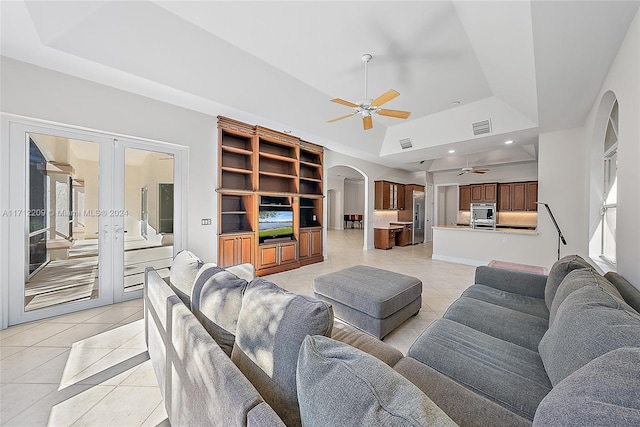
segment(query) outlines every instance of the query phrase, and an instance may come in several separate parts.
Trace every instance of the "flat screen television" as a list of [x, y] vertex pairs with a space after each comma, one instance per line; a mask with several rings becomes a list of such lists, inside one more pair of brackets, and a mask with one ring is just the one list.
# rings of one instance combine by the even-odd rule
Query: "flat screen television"
[[259, 211], [258, 228], [260, 241], [267, 239], [285, 237], [291, 237], [293, 234], [293, 211], [290, 209], [261, 209]]

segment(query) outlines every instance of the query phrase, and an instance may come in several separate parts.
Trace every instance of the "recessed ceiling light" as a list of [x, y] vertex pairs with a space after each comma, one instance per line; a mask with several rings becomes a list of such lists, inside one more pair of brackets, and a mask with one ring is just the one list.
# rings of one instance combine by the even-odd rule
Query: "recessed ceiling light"
[[508, 145], [513, 143], [514, 141], [512, 140], [508, 140], [504, 142], [506, 143], [504, 144]]
[[457, 100], [452, 102], [451, 101], [451, 106], [455, 107], [456, 106], [460, 105], [461, 103], [461, 102]]
[[452, 154], [456, 152], [454, 151], [456, 150], [452, 149], [447, 152], [450, 154]]

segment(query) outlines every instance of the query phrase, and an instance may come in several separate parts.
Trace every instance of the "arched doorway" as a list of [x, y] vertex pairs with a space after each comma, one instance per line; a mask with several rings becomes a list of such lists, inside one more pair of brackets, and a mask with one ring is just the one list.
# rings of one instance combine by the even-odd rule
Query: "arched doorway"
[[327, 240], [329, 245], [332, 234], [337, 237], [337, 232], [350, 233], [349, 238], [359, 238], [364, 249], [366, 237], [366, 226], [368, 222], [367, 205], [367, 176], [356, 168], [346, 165], [336, 165], [327, 170], [327, 182], [328, 186], [327, 195], [327, 215], [328, 233]]

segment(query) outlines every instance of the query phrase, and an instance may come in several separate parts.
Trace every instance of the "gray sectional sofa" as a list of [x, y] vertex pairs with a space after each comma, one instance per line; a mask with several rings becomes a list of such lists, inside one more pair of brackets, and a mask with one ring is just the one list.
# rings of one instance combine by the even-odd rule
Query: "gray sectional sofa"
[[405, 356], [393, 347], [344, 323], [334, 322], [331, 305], [308, 296], [287, 292], [261, 278], [254, 279], [251, 265], [238, 266], [225, 270], [203, 263], [192, 254], [179, 253], [172, 267], [172, 279], [166, 284], [152, 268], [147, 269], [145, 287], [145, 322], [149, 352], [172, 425], [295, 426], [423, 425], [452, 426], [640, 425], [640, 292], [614, 272], [603, 277], [579, 256], [566, 257], [553, 265], [548, 277], [488, 267], [477, 267], [475, 281], [445, 313], [422, 333]]

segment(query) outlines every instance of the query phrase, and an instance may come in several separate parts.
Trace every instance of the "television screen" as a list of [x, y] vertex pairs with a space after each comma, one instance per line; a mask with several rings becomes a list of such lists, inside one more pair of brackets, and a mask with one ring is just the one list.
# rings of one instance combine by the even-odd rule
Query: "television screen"
[[265, 238], [283, 236], [289, 236], [293, 234], [293, 212], [290, 210], [259, 210], [259, 238]]

